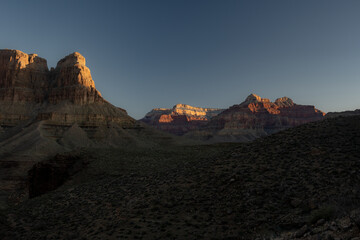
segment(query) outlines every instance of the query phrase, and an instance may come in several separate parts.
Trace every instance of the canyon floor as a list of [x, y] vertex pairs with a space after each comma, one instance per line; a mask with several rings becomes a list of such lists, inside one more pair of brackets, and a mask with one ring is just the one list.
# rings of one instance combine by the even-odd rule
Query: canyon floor
[[86, 167], [66, 181], [60, 188], [37, 197], [28, 200], [0, 212], [0, 239], [7, 239], [354, 239], [359, 239], [360, 229], [360, 116], [352, 116], [327, 119], [293, 128], [247, 143], [182, 146], [172, 146], [148, 148], [87, 150], [71, 153], [80, 159], [85, 159], [87, 163]]

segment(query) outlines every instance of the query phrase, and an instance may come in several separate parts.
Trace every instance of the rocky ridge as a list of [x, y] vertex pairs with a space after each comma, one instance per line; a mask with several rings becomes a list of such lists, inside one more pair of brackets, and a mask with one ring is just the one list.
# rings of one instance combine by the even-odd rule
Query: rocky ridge
[[290, 98], [286, 97], [279, 98], [272, 102], [268, 99], [254, 94], [251, 94], [240, 104], [232, 106], [211, 119], [203, 128], [198, 129], [198, 131], [190, 132], [186, 136], [193, 138], [201, 138], [201, 139], [215, 142], [230, 141], [248, 141], [259, 137], [268, 135], [288, 128], [293, 127], [310, 122], [320, 120], [324, 118], [326, 114], [312, 106], [295, 104]]
[[353, 116], [360, 115], [360, 109], [355, 109], [357, 110], [353, 110], [338, 112], [328, 112], [326, 115], [327, 118], [335, 117], [344, 116], [342, 117], [349, 116]]
[[176, 104], [173, 108], [169, 109], [163, 108], [156, 108], [149, 112], [141, 121], [146, 123], [158, 129], [172, 133], [178, 135], [182, 135], [188, 132], [199, 128], [204, 125], [213, 117], [217, 115], [223, 111], [223, 109], [209, 108], [193, 107], [189, 105], [183, 104]]

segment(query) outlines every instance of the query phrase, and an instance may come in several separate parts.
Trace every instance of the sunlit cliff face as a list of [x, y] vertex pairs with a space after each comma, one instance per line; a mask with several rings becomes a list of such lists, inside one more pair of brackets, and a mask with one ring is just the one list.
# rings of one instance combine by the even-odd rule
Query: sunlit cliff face
[[299, 110], [303, 109], [307, 109], [311, 112], [318, 113], [323, 116], [326, 114], [322, 112], [314, 107], [315, 106], [298, 105], [293, 102], [293, 100], [287, 97], [282, 97], [275, 100], [275, 102], [271, 102], [270, 100], [266, 98], [262, 98], [259, 96], [255, 94], [250, 94], [240, 105], [236, 105], [236, 107], [245, 108], [249, 110], [253, 113], [257, 113], [266, 112], [274, 115], [281, 114], [282, 111], [286, 111], [286, 109], [295, 109]]
[[173, 121], [180, 116], [184, 116], [183, 120], [192, 121], [206, 121], [212, 117], [218, 115], [221, 111], [222, 113], [222, 109], [193, 107], [193, 106], [188, 105], [184, 104], [176, 104], [172, 109], [160, 108], [156, 108], [147, 114], [145, 118], [149, 118], [150, 119], [155, 118], [159, 118], [158, 121], [162, 123], [169, 123]]
[[64, 85], [81, 85], [88, 88], [95, 88], [95, 84], [91, 76], [90, 69], [85, 65], [86, 61], [84, 57], [78, 52], [74, 52], [59, 61], [55, 70], [57, 74], [54, 84], [59, 86]]
[[109, 121], [121, 122], [124, 116], [127, 116], [126, 112], [109, 104], [96, 89], [89, 68], [85, 66], [86, 60], [80, 53], [76, 52], [70, 54], [59, 61], [56, 68], [49, 71], [46, 60], [37, 56], [37, 54], [27, 54], [17, 50], [6, 50], [0, 50], [0, 126], [12, 127], [24, 121], [36, 117], [38, 121], [47, 120], [70, 124], [73, 123], [92, 122], [98, 125], [105, 124]]
[[163, 108], [156, 108], [149, 112], [141, 121], [154, 126], [159, 129], [173, 133], [177, 135], [183, 135], [189, 131], [198, 129], [200, 126], [204, 126], [212, 117], [216, 116], [223, 111], [223, 109], [207, 108], [194, 107], [189, 105], [183, 104], [176, 104], [173, 108], [169, 109]]

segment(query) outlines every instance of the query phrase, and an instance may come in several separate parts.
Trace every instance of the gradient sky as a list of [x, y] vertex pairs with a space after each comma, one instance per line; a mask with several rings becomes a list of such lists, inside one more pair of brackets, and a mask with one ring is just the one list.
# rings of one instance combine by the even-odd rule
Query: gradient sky
[[171, 107], [179, 102], [195, 106], [224, 108], [240, 103], [252, 92], [275, 101], [277, 97], [287, 96], [300, 104], [311, 104], [324, 111], [339, 111], [360, 108], [360, 1], [354, 0], [282, 0], [217, 1], [175, 0], [153, 1], [148, 0], [110, 1], [35, 1], [1, 1], [0, 10], [0, 48], [17, 49], [27, 53], [36, 53], [48, 60], [49, 67], [55, 67], [58, 60], [76, 50], [85, 56], [97, 88], [108, 101], [127, 110], [129, 115], [137, 119], [142, 117], [151, 109], [157, 107]]

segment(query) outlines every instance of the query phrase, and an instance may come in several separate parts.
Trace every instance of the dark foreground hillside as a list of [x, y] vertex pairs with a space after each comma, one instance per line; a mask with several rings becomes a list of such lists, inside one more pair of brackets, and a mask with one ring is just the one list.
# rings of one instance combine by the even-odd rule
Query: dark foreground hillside
[[88, 167], [76, 175], [62, 187], [54, 191], [32, 199], [1, 213], [0, 218], [0, 239], [254, 239], [258, 238], [281, 239], [359, 239], [360, 217], [360, 116], [328, 119], [287, 130], [247, 144], [229, 144], [202, 146], [178, 147], [164, 149], [142, 150], [104, 150], [96, 152], [84, 153], [81, 157], [90, 159]]

